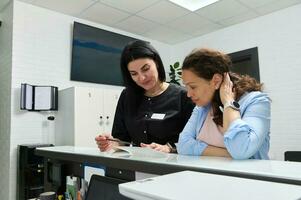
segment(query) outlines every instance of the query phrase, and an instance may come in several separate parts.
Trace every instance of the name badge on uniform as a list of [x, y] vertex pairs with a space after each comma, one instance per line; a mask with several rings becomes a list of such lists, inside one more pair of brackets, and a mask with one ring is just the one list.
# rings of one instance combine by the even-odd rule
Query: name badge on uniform
[[156, 119], [160, 120], [164, 119], [164, 118], [166, 114], [158, 113], [153, 113], [151, 117], [151, 119]]

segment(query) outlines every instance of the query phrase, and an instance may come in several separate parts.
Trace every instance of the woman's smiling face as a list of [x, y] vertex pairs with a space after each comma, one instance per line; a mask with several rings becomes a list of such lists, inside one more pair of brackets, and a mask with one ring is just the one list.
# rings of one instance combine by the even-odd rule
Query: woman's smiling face
[[128, 63], [128, 70], [133, 80], [137, 85], [141, 87], [146, 91], [148, 91], [154, 88], [158, 83], [160, 81], [158, 76], [158, 72], [156, 64], [152, 59], [148, 58], [139, 58]]

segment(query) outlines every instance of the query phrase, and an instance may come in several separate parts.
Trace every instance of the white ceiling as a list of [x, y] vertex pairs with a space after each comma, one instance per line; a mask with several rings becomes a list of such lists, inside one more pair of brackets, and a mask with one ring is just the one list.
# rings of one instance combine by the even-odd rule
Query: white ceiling
[[[211, 5], [192, 12], [176, 5], [167, 0], [19, 0], [21, 1], [49, 9], [66, 14], [103, 24], [166, 43], [171, 44], [175, 44], [210, 32], [264, 15], [296, 4], [301, 3], [301, 0], [221, 0]], [[10, 0], [0, 0], [6, 2]]]

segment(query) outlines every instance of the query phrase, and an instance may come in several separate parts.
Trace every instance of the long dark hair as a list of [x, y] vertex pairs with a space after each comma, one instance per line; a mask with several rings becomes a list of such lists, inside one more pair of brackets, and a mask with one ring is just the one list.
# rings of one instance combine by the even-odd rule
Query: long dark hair
[[156, 50], [149, 42], [137, 40], [138, 41], [131, 42], [126, 45], [122, 52], [120, 64], [123, 78], [125, 86], [130, 90], [136, 93], [140, 94], [144, 93], [144, 89], [137, 85], [133, 80], [128, 70], [128, 63], [137, 59], [144, 58], [148, 58], [152, 59], [155, 63], [158, 71], [158, 77], [161, 82], [164, 82], [166, 79], [166, 77], [163, 63], [159, 54]]
[[[203, 48], [194, 50], [185, 58], [182, 66], [182, 70], [189, 70], [191, 71], [201, 78], [209, 81], [213, 78], [214, 74], [219, 74], [223, 76], [224, 72], [229, 72], [230, 78], [233, 83], [233, 89], [235, 92], [235, 100], [238, 101], [244, 93], [254, 91], [262, 91], [262, 84], [258, 82], [253, 78], [247, 75], [239, 75], [230, 71], [232, 64], [231, 60], [229, 56], [221, 52], [211, 49]], [[223, 122], [223, 114], [218, 107], [223, 105], [222, 104], [219, 93], [219, 90], [216, 90], [213, 97], [211, 104], [213, 109], [214, 119], [213, 119], [215, 123], [222, 126]]]

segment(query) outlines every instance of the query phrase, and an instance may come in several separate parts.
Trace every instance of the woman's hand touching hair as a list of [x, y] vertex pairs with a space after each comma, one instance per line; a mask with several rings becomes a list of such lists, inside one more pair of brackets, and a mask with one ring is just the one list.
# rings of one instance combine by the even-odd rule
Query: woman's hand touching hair
[[220, 96], [222, 104], [225, 105], [226, 102], [229, 102], [234, 100], [235, 98], [235, 94], [233, 90], [233, 83], [230, 79], [229, 73], [224, 73], [223, 76], [223, 81], [220, 87]]

